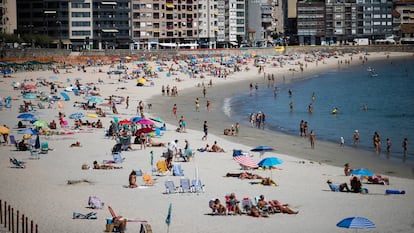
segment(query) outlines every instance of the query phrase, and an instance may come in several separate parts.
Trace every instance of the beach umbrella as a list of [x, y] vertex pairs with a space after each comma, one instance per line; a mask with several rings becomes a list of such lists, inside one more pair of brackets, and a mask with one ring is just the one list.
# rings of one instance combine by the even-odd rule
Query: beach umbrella
[[37, 127], [48, 127], [48, 123], [46, 121], [42, 120], [38, 120], [34, 122], [33, 125]]
[[37, 95], [33, 94], [26, 94], [22, 97], [25, 99], [36, 99], [37, 97]]
[[263, 156], [265, 152], [272, 151], [274, 151], [274, 149], [270, 147], [261, 145], [261, 146], [256, 147], [252, 149], [251, 150], [251, 151], [256, 152], [260, 152], [260, 157], [262, 157]]
[[93, 113], [87, 113], [86, 116], [89, 117], [94, 118], [98, 118], [99, 116], [97, 114]]
[[32, 84], [26, 84], [26, 86], [25, 84], [23, 88], [26, 90], [31, 89], [35, 89], [38, 87], [36, 85]]
[[143, 118], [136, 116], [137, 117], [132, 117], [130, 120], [133, 122], [137, 122], [142, 119], [143, 119]]
[[258, 163], [258, 166], [261, 167], [269, 167], [271, 172], [271, 179], [272, 177], [272, 167], [283, 163], [284, 162], [280, 159], [275, 157], [269, 157], [265, 158]]
[[18, 131], [18, 134], [24, 134], [33, 135], [37, 135], [37, 131], [36, 131], [32, 129], [28, 128], [23, 130]]
[[149, 118], [152, 120], [156, 122], [163, 123], [164, 123], [163, 119], [159, 117], [155, 117], [157, 118]]
[[143, 84], [147, 81], [146, 80], [145, 78], [139, 78], [138, 80], [137, 78], [137, 83]]
[[150, 133], [155, 131], [151, 128], [145, 127], [146, 128], [141, 128], [136, 131], [135, 134], [137, 136], [141, 134], [142, 133]]
[[69, 116], [70, 119], [79, 119], [84, 117], [85, 115], [83, 113], [79, 112], [78, 113], [74, 113]]
[[146, 125], [153, 125], [154, 123], [154, 122], [148, 119], [142, 119], [138, 121], [139, 124]]
[[103, 99], [95, 96], [91, 96], [93, 97], [89, 97], [88, 100], [91, 102], [99, 103], [103, 102]]
[[119, 120], [118, 124], [123, 125], [131, 125], [132, 122], [129, 120], [125, 119], [120, 121]]
[[0, 126], [0, 134], [9, 134], [10, 133], [10, 129], [4, 126]]
[[19, 115], [18, 114], [17, 118], [22, 119], [31, 119], [36, 117], [32, 114], [30, 113], [23, 113]]
[[252, 157], [244, 155], [237, 155], [239, 156], [234, 156], [233, 159], [239, 163], [245, 169], [249, 169], [258, 168], [258, 166], [257, 162], [254, 161]]
[[351, 171], [350, 174], [353, 175], [358, 176], [356, 175], [363, 176], [374, 176], [374, 173], [371, 171], [367, 169], [361, 168], [360, 169], [356, 169]]
[[350, 217], [342, 220], [335, 225], [338, 227], [344, 228], [348, 228], [357, 229], [363, 229], [374, 228], [376, 227], [374, 223], [368, 219], [363, 217]]

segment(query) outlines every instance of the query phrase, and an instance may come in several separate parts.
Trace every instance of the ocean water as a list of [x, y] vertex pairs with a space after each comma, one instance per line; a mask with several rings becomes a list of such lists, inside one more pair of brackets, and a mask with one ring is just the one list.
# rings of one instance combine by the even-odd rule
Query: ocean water
[[[301, 120], [308, 121], [309, 131], [313, 129], [318, 140], [324, 140], [340, 143], [340, 137], [344, 137], [346, 146], [353, 146], [353, 132], [358, 129], [360, 136], [359, 148], [374, 151], [372, 139], [374, 132], [378, 132], [381, 138], [382, 151], [385, 155], [387, 137], [392, 141], [391, 153], [386, 156], [393, 159], [403, 158], [403, 161], [414, 161], [414, 148], [410, 142], [414, 142], [414, 56], [406, 59], [377, 61], [364, 65], [349, 66], [344, 64], [330, 71], [314, 76], [310, 79], [306, 79], [289, 84], [279, 83], [274, 84], [278, 87], [278, 95], [274, 95], [273, 87], [268, 85], [266, 79], [258, 83], [259, 88], [251, 93], [245, 93], [224, 101], [227, 108], [226, 114], [244, 124], [249, 124], [249, 114], [264, 111], [266, 115], [266, 129], [299, 136], [299, 125]], [[404, 158], [402, 154], [402, 142], [404, 138], [408, 138], [408, 153]], [[378, 75], [374, 77], [368, 71], [368, 67], [372, 67]], [[308, 106], [311, 102], [313, 107], [313, 114], [308, 113]], [[330, 113], [335, 107], [338, 108], [338, 114], [334, 115]], [[293, 94], [290, 98], [287, 92], [290, 88]], [[293, 102], [293, 112], [289, 107], [289, 102]], [[367, 110], [363, 110], [363, 105], [367, 105]], [[316, 97], [312, 102], [313, 92]]]

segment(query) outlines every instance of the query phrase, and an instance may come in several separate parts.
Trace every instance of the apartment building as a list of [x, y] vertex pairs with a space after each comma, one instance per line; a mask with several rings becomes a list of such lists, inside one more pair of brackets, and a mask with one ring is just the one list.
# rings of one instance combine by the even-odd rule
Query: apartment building
[[16, 6], [16, 1], [14, 0], [0, 0], [0, 31], [4, 33], [13, 34], [17, 27]]
[[[132, 0], [132, 39], [135, 45], [134, 49], [155, 49], [162, 48], [171, 49], [181, 47], [198, 47], [199, 29], [199, 5], [198, 0], [166, 0], [162, 1], [152, 0], [144, 0], [138, 1]], [[205, 35], [208, 35], [206, 28]]]
[[357, 37], [362, 37], [372, 39], [370, 40], [382, 39], [393, 34], [393, 21], [392, 17], [393, 7], [393, 0], [356, 0], [357, 12], [357, 19], [356, 17], [357, 25]]
[[393, 21], [394, 29], [394, 34], [399, 41], [403, 44], [408, 44], [406, 43], [413, 44], [414, 42], [414, 0], [397, 0], [394, 2]]
[[341, 42], [352, 41], [357, 35], [357, 30], [355, 18], [357, 13], [356, 8], [356, 0], [327, 0], [326, 3], [326, 41], [321, 41], [322, 44], [336, 44], [337, 42]]
[[321, 42], [325, 40], [326, 32], [325, 17], [326, 15], [325, 0], [306, 0], [302, 1], [297, 1], [297, 32], [299, 44], [304, 45], [310, 45], [321, 44]]

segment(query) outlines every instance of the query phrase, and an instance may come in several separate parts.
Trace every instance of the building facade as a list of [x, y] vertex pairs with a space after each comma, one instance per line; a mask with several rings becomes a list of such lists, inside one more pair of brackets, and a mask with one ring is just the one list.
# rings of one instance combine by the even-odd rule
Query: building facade
[[16, 6], [16, 1], [14, 0], [0, 0], [0, 31], [4, 33], [13, 34], [17, 27]]
[[414, 0], [396, 0], [394, 3], [393, 19], [393, 23], [394, 27], [393, 28], [395, 37], [403, 44], [414, 44]]

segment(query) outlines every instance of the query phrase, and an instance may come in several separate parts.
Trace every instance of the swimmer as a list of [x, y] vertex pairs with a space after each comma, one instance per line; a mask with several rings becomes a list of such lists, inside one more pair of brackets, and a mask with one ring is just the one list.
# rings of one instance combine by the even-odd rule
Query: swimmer
[[332, 110], [332, 114], [334, 114], [334, 115], [338, 113], [338, 108], [336, 107]]

